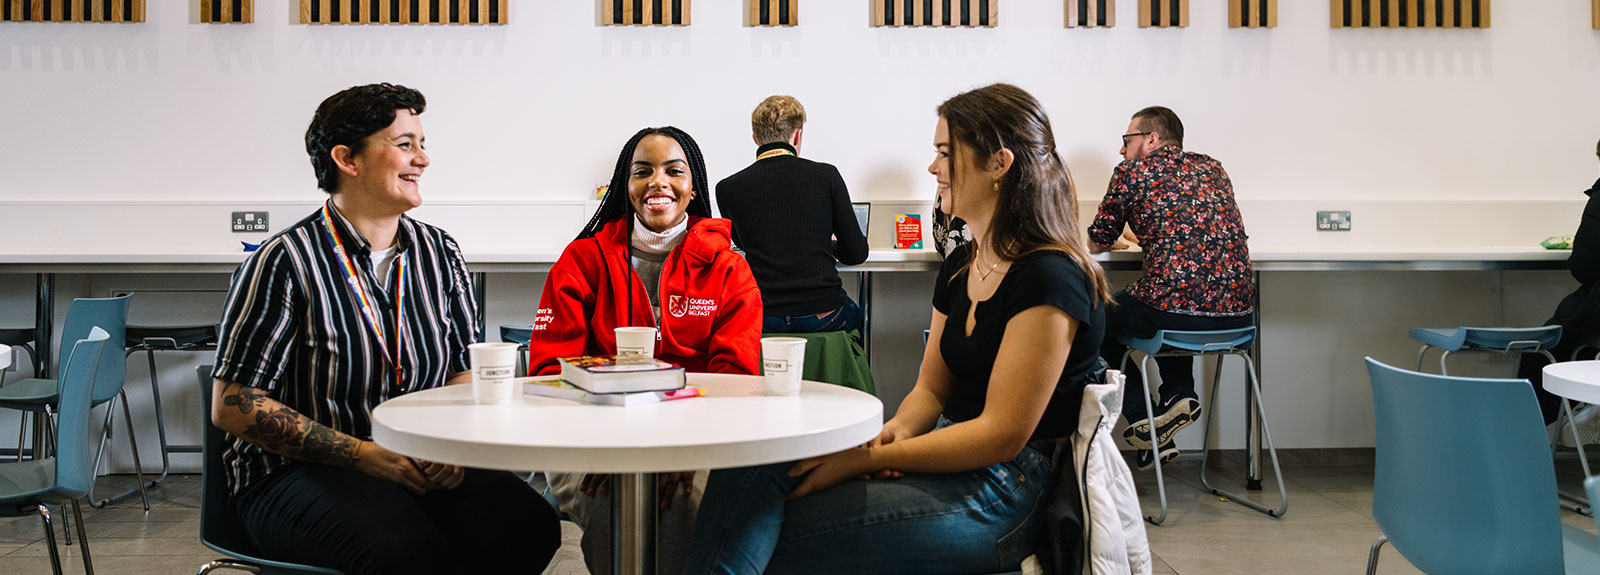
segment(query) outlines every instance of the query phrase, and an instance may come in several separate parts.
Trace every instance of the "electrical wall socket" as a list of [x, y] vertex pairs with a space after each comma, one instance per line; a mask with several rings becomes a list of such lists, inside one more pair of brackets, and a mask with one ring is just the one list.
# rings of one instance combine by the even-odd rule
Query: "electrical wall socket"
[[231, 216], [231, 231], [238, 233], [269, 232], [268, 219], [268, 211], [234, 211]]
[[1351, 231], [1351, 212], [1347, 211], [1317, 211], [1317, 231]]

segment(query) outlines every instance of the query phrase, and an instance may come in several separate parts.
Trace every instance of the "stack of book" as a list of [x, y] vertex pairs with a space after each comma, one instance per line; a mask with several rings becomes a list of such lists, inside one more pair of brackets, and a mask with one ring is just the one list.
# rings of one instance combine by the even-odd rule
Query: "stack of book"
[[698, 396], [704, 391], [699, 388], [686, 388], [685, 371], [681, 366], [653, 359], [626, 358], [620, 361], [614, 356], [584, 356], [580, 357], [560, 358], [561, 372], [559, 376], [522, 378], [525, 393], [585, 401], [598, 404], [625, 406], [653, 403], [664, 400]]

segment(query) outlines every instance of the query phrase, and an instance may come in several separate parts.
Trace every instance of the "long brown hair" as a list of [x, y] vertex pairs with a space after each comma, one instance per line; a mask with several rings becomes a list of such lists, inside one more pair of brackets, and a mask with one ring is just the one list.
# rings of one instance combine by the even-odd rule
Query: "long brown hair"
[[955, 182], [956, 157], [963, 151], [979, 162], [1005, 148], [1015, 156], [1012, 165], [999, 182], [995, 212], [983, 238], [973, 238], [974, 243], [985, 242], [995, 255], [1011, 261], [1038, 251], [1061, 251], [1076, 262], [1089, 280], [1095, 298], [1110, 302], [1110, 288], [1103, 269], [1090, 257], [1078, 230], [1077, 202], [1070, 172], [1058, 155], [1050, 122], [1039, 102], [1025, 90], [1010, 84], [998, 83], [955, 95], [940, 105], [936, 111], [946, 122], [949, 131], [951, 182]]

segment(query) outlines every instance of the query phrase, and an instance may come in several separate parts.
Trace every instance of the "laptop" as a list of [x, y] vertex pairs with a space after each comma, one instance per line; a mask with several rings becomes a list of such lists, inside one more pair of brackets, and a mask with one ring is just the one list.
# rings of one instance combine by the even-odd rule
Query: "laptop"
[[863, 237], [868, 237], [871, 204], [868, 202], [852, 202], [852, 207], [856, 219]]

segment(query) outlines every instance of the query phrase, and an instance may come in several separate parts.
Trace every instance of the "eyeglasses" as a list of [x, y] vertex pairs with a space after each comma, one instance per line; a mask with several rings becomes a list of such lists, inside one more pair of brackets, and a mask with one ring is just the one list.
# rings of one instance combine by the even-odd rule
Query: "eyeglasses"
[[1155, 133], [1152, 131], [1147, 131], [1143, 132], [1138, 132], [1125, 134], [1121, 136], [1123, 145], [1127, 145], [1128, 139], [1130, 137], [1139, 137], [1149, 135]]

